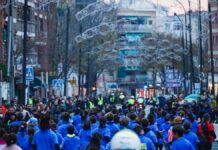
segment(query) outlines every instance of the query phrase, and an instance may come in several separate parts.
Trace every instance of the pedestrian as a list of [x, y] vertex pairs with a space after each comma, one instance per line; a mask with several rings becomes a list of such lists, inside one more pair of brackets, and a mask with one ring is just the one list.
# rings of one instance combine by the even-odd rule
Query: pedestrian
[[201, 150], [211, 150], [212, 146], [212, 144], [216, 138], [215, 131], [214, 133], [214, 128], [213, 124], [210, 123], [210, 115], [206, 113], [206, 114], [203, 115], [203, 118], [201, 123], [198, 128], [198, 133], [201, 146], [200, 147]]
[[73, 125], [69, 125], [67, 128], [67, 136], [63, 139], [63, 143], [62, 148], [64, 150], [79, 150], [80, 148], [80, 138], [74, 134], [74, 127]]
[[96, 132], [96, 133], [93, 134], [91, 139], [90, 142], [86, 148], [86, 150], [105, 150], [105, 148], [102, 144], [101, 146], [102, 135], [101, 134]]
[[28, 137], [24, 142], [22, 149], [25, 150], [33, 150], [34, 148], [32, 144], [33, 137], [35, 132], [35, 129], [33, 127], [29, 127], [31, 128], [28, 128], [27, 134], [28, 132]]
[[200, 143], [198, 142], [200, 142], [195, 132], [193, 132], [190, 130], [191, 126], [192, 125], [188, 122], [185, 122], [183, 126], [184, 126], [184, 132], [183, 137], [186, 139], [191, 143], [194, 148], [194, 150], [198, 150], [200, 147]]
[[155, 146], [151, 140], [152, 139], [150, 139], [145, 136], [144, 136], [142, 127], [140, 125], [136, 125], [134, 129], [134, 130], [139, 137], [141, 144], [142, 150], [155, 150], [156, 149]]
[[99, 121], [99, 127], [92, 131], [92, 135], [97, 132], [101, 134], [102, 138], [101, 143], [101, 145], [105, 147], [110, 140], [111, 136], [111, 134], [110, 130], [106, 125], [106, 121], [105, 117], [101, 117]]
[[194, 148], [190, 142], [183, 137], [183, 133], [184, 131], [181, 125], [176, 125], [175, 127], [174, 125], [172, 132], [173, 130], [173, 135], [175, 140], [173, 141], [172, 146], [172, 150], [194, 150]]
[[12, 133], [5, 135], [6, 145], [6, 146], [1, 149], [4, 150], [22, 150], [21, 147], [20, 148], [17, 144], [17, 138], [15, 134], [13, 133]]
[[81, 144], [80, 150], [85, 150], [91, 139], [92, 134], [90, 133], [92, 132], [91, 127], [91, 122], [88, 120], [86, 120], [83, 124], [83, 128], [81, 129], [79, 133], [80, 141], [80, 146]]
[[50, 118], [48, 114], [42, 114], [39, 121], [39, 131], [38, 131], [34, 134], [32, 143], [34, 148], [34, 149], [39, 150], [59, 150], [59, 146], [57, 137], [55, 133], [50, 129]]

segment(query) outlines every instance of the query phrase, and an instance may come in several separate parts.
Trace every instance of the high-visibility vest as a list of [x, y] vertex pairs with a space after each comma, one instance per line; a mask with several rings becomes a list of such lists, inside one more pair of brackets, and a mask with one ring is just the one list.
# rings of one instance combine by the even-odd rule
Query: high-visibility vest
[[111, 97], [110, 98], [110, 102], [114, 103], [115, 99], [115, 97], [113, 96]]
[[128, 102], [129, 105], [134, 105], [135, 101], [134, 99], [129, 99]]
[[138, 104], [139, 102], [140, 104], [144, 102], [143, 98], [138, 98], [137, 102], [138, 100]]
[[29, 105], [33, 105], [33, 100], [34, 99], [30, 98], [29, 97], [28, 102]]
[[98, 100], [98, 104], [99, 106], [103, 105], [103, 98], [102, 97], [100, 98], [99, 96]]
[[91, 101], [89, 101], [89, 108], [91, 109], [95, 107], [93, 102]]

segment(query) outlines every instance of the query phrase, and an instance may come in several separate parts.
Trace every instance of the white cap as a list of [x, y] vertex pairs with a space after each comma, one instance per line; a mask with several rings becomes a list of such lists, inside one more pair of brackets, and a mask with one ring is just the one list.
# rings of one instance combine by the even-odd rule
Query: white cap
[[126, 149], [137, 150], [141, 150], [141, 143], [139, 137], [132, 131], [127, 129], [123, 129], [125, 130], [122, 130], [115, 134], [116, 135], [112, 138], [111, 145], [111, 150], [113, 150], [120, 149], [118, 150]]

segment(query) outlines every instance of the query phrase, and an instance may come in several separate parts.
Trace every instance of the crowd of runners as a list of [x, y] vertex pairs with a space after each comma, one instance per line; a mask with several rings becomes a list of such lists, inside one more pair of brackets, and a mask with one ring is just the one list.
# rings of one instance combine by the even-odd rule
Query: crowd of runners
[[[148, 113], [144, 108], [138, 108], [132, 98], [123, 100], [119, 105], [113, 97], [105, 97], [99, 96], [95, 98], [63, 98], [51, 96], [48, 101], [29, 99], [28, 105], [19, 105], [15, 100], [10, 103], [4, 102], [2, 106], [2, 115], [0, 119], [0, 150], [35, 150], [56, 150], [60, 149], [67, 150], [138, 150], [154, 150], [158, 149], [173, 150], [211, 150], [212, 144], [216, 138], [213, 123], [217, 123], [218, 119], [218, 112], [217, 101], [214, 97], [207, 95], [201, 100], [190, 103], [179, 104], [179, 98], [174, 96], [167, 100], [149, 107]], [[147, 108], [144, 101], [145, 108]]]

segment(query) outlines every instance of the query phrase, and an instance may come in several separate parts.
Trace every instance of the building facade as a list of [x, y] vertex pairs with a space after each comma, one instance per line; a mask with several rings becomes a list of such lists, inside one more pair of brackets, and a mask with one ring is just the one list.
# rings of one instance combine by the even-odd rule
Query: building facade
[[6, 54], [5, 47], [6, 49], [5, 45], [6, 39], [5, 33], [6, 33], [5, 23], [5, 19], [6, 13], [5, 15], [5, 10], [4, 6], [6, 2], [5, 0], [1, 0], [0, 3], [0, 64], [6, 64]]
[[[218, 1], [212, 0], [207, 1], [209, 2], [211, 10], [212, 16], [211, 15], [212, 23], [212, 44], [214, 65], [214, 72], [215, 88], [215, 94], [218, 94]], [[209, 72], [209, 89], [211, 89], [212, 85], [211, 71], [209, 70], [210, 74]], [[208, 51], [209, 57], [210, 55], [210, 49], [209, 47]]]
[[[155, 31], [156, 27], [156, 21], [158, 14], [157, 10], [157, 6], [153, 3], [147, 1], [141, 0], [131, 0], [127, 1], [123, 0], [124, 1], [120, 1], [118, 8], [118, 20], [123, 19], [128, 20], [126, 24], [121, 25], [123, 30], [120, 33], [118, 38], [124, 39], [121, 44], [119, 51], [119, 55], [122, 59], [124, 65], [119, 68], [118, 72], [117, 81], [119, 89], [123, 91], [127, 92], [128, 95], [133, 95], [137, 96], [140, 90], [144, 90], [144, 86], [152, 84], [152, 73], [148, 71], [143, 69], [140, 64], [139, 55], [140, 51], [137, 47], [137, 43], [139, 43], [142, 37], [149, 37], [153, 35]], [[150, 93], [147, 95], [142, 96], [151, 96], [154, 94], [152, 90], [149, 90]], [[123, 42], [123, 46], [122, 43]]]

